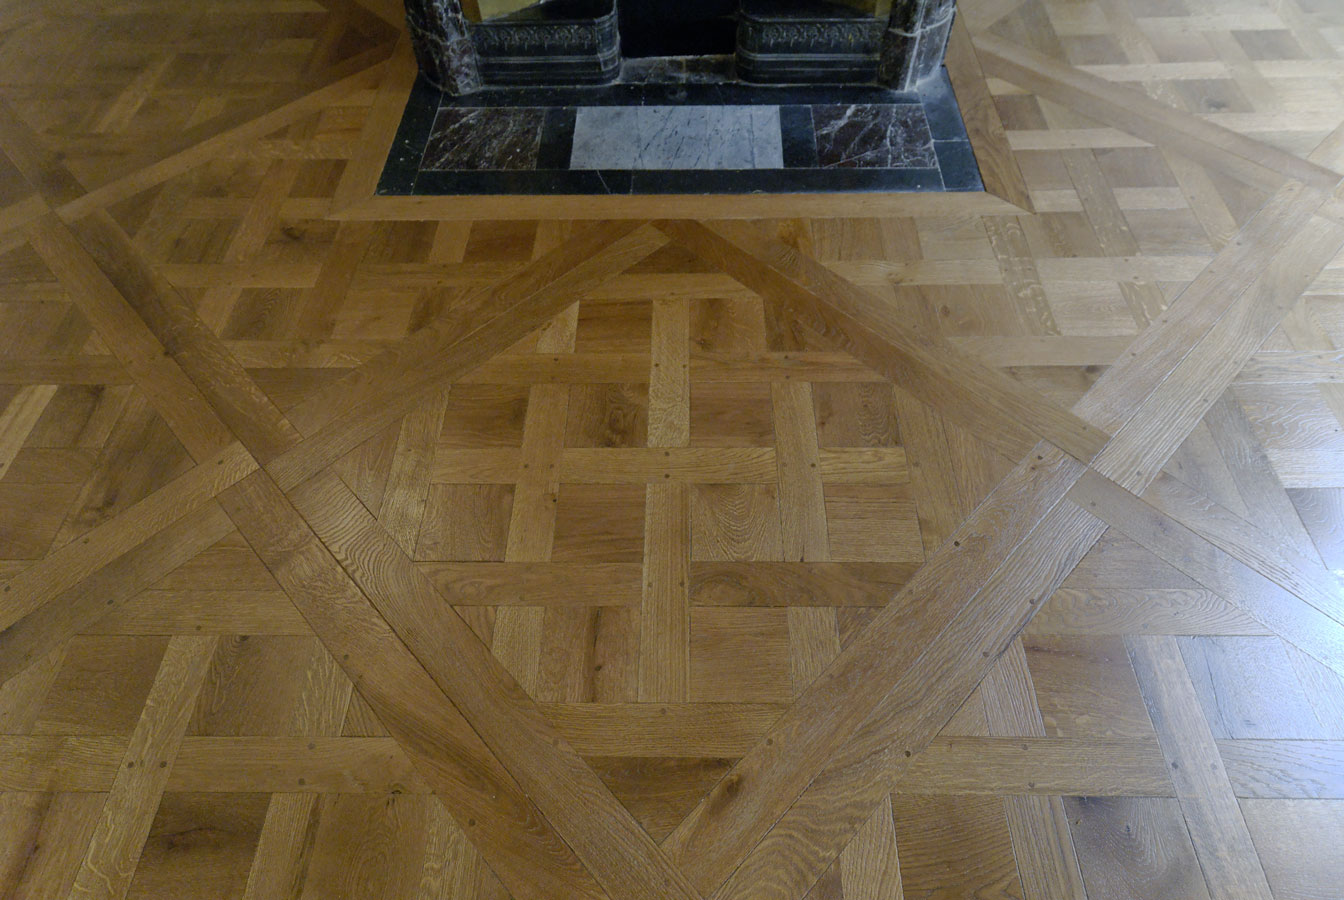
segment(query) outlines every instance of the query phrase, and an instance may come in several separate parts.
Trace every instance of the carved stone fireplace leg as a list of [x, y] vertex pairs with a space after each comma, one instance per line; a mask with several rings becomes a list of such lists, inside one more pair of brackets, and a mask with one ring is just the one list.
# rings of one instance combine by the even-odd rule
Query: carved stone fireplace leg
[[436, 87], [450, 94], [458, 95], [468, 93], [482, 87], [476, 54], [469, 36], [460, 0], [405, 0], [408, 26], [417, 60], [421, 71]]
[[955, 12], [956, 0], [895, 0], [888, 27], [883, 39], [878, 75], [880, 82], [898, 90], [914, 90], [920, 81], [937, 71], [943, 61], [947, 42]]

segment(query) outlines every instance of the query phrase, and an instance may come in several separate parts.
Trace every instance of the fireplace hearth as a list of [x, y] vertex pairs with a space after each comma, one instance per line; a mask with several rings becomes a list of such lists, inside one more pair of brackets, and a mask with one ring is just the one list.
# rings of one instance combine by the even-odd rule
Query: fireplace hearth
[[482, 0], [406, 0], [421, 69], [378, 190], [387, 195], [667, 194], [976, 191], [984, 187], [942, 58], [956, 0]]

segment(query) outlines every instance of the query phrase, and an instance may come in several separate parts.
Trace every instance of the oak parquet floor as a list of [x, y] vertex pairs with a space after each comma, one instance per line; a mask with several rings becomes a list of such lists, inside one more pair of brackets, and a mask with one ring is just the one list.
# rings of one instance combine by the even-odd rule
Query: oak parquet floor
[[373, 198], [371, 188], [410, 81], [396, 4], [370, 0], [219, 0], [182, 7], [151, 0], [83, 6], [47, 0], [0, 7], [0, 897], [486, 900], [655, 897], [844, 900], [975, 897], [1026, 900], [1242, 897], [1339, 899], [1344, 841], [1344, 224], [1344, 14], [1315, 0], [964, 0], [950, 63], [991, 193], [964, 197], [673, 199], [655, 206], [557, 198], [535, 206]]

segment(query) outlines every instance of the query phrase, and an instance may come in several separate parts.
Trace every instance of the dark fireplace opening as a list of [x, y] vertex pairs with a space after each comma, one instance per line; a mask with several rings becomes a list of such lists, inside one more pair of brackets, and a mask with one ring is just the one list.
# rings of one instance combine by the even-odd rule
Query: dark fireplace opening
[[739, 0], [617, 0], [622, 55], [628, 58], [683, 56], [731, 55], [735, 48]]

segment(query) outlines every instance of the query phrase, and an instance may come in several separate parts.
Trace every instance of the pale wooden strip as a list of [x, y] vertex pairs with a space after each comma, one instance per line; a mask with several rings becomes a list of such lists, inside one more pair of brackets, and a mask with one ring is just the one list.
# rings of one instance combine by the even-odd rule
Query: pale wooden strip
[[1017, 217], [983, 217], [981, 223], [985, 229], [1003, 278], [1004, 285], [1015, 302], [1021, 318], [1031, 333], [1045, 335], [1059, 334], [1059, 329], [1045, 292], [1021, 223]]
[[653, 304], [651, 367], [648, 374], [649, 384], [648, 445], [652, 447], [686, 447], [690, 438], [690, 366], [689, 359], [690, 329], [689, 306], [685, 301], [656, 299]]
[[650, 702], [679, 702], [688, 700], [690, 689], [690, 605], [688, 597], [688, 570], [691, 544], [690, 495], [686, 483], [676, 481], [668, 483], [653, 482], [646, 487], [644, 544], [643, 594], [639, 614], [640, 650], [638, 668], [638, 699]]
[[492, 563], [420, 562], [416, 567], [433, 581], [435, 588], [456, 606], [594, 606], [605, 607], [638, 605], [641, 594], [641, 566], [636, 563]]
[[234, 443], [115, 517], [61, 548], [12, 579], [0, 589], [0, 628], [7, 628], [23, 617], [39, 609], [61, 593], [81, 582], [182, 518], [203, 508], [222, 491], [256, 470], [256, 462], [239, 446]]
[[1307, 384], [1344, 383], [1344, 351], [1331, 350], [1327, 351], [1263, 351], [1253, 356], [1236, 377], [1235, 384]]
[[100, 792], [109, 790], [119, 773], [127, 748], [128, 738], [123, 736], [21, 735], [0, 735], [0, 790], [30, 792]]
[[136, 728], [132, 733], [69, 897], [117, 899], [126, 894], [188, 725], [197, 695], [204, 683], [218, 638], [182, 635], [171, 638]]
[[[997, 570], [1032, 533], [1032, 527], [1055, 506], [1080, 475], [1081, 467], [1063, 454], [1043, 449], [1013, 472], [904, 588], [900, 596], [916, 600], [922, 614], [912, 617], [904, 614], [905, 602], [889, 605], [798, 700], [772, 729], [769, 741], [756, 745], [671, 835], [665, 845], [697, 885], [710, 891], [732, 876], [723, 889], [726, 898], [754, 884], [759, 896], [793, 896], [794, 880], [811, 870], [814, 880], [843, 846], [852, 830], [833, 829], [834, 817], [813, 809], [830, 840], [846, 836], [836, 847], [792, 847], [793, 841], [761, 840], [769, 832], [786, 835], [793, 826], [779, 826], [801, 808], [794, 804], [809, 784], [837, 758], [853, 758], [857, 733], [884, 703], [911, 709], [910, 698], [932, 689], [948, 689], [951, 666], [934, 673], [916, 664], [927, 647], [953, 621], [965, 615], [984, 585], [983, 572]], [[830, 797], [856, 829], [869, 814], [891, 782], [881, 778], [859, 797], [847, 793]], [[926, 688], [902, 693], [892, 686], [918, 675]], [[972, 651], [964, 639], [959, 640], [957, 655]], [[877, 748], [890, 748], [890, 739], [876, 741]], [[791, 845], [789, 863], [778, 856]], [[835, 782], [823, 777], [817, 791]], [[810, 824], [795, 835], [813, 832]], [[964, 699], [973, 683], [955, 700]], [[906, 733], [895, 728], [884, 735]]]
[[559, 480], [564, 483], [621, 484], [657, 483], [668, 480], [702, 483], [770, 483], [776, 480], [776, 450], [768, 448], [567, 448], [560, 457]]
[[505, 448], [474, 450], [445, 449], [441, 448], [435, 451], [428, 477], [429, 484], [458, 484], [473, 483], [496, 484], [511, 484], [517, 481], [522, 461], [521, 449], [515, 448]]
[[0, 477], [6, 474], [10, 465], [27, 440], [33, 428], [56, 392], [56, 386], [47, 384], [40, 384], [21, 387], [0, 415]]
[[1340, 181], [1340, 174], [1229, 130], [1180, 113], [1136, 91], [1090, 75], [1005, 40], [985, 34], [974, 40], [983, 66], [990, 73], [1016, 83], [1036, 93], [1160, 145], [1168, 145], [1191, 158], [1220, 169], [1255, 186], [1274, 190], [1288, 177], [1329, 191]]
[[[243, 534], [395, 740], [414, 763], [420, 775], [454, 811], [475, 821], [468, 834], [518, 900], [572, 896], [601, 900], [606, 896], [561, 838], [389, 624], [310, 529], [282, 492], [262, 473], [256, 473], [221, 496], [221, 501]], [[444, 644], [436, 633], [437, 650], [426, 657], [442, 667]], [[395, 547], [390, 537], [383, 537], [387, 547]]]
[[[725, 206], [721, 195], [658, 195], [658, 213], [669, 216], [714, 219], [732, 218], [745, 219], [807, 217], [893, 217], [957, 215], [1012, 214], [1021, 211], [1016, 206], [991, 194], [979, 192], [937, 193], [891, 193], [867, 192], [811, 194], [751, 194], [734, 196], [731, 205]], [[342, 219], [397, 220], [482, 220], [559, 219], [592, 220], [643, 219], [649, 215], [649, 201], [645, 195], [483, 195], [375, 197], [333, 215]]]
[[787, 312], [948, 415], [975, 427], [983, 438], [1005, 452], [1020, 456], [1042, 436], [1081, 459], [1091, 459], [1105, 442], [1105, 434], [1027, 390], [1013, 380], [955, 352], [920, 329], [898, 319], [891, 305], [853, 285], [781, 242], [769, 238], [756, 227], [718, 223], [712, 227], [692, 222], [659, 222], [659, 228], [696, 253], [783, 306]]
[[291, 894], [303, 877], [319, 810], [319, 798], [316, 794], [286, 792], [273, 794], [263, 823], [243, 896], [244, 900], [266, 900]]
[[1012, 153], [998, 111], [986, 86], [983, 73], [968, 31], [959, 17], [954, 21], [946, 52], [945, 64], [980, 171], [986, 191], [1030, 212], [1034, 211], [1022, 174]]
[[1213, 897], [1273, 898], [1217, 748], [1202, 711], [1175, 638], [1134, 636], [1125, 640], [1139, 685], [1148, 706], [1205, 879]]
[[130, 383], [131, 378], [114, 357], [101, 355], [66, 358], [8, 358], [0, 361], [0, 384], [45, 385], [114, 385]]
[[779, 510], [781, 521], [782, 550], [785, 560], [796, 562], [821, 562], [830, 558], [827, 518], [817, 446], [818, 442], [811, 385], [799, 382], [773, 383], [771, 391], [778, 472]]
[[743, 354], [717, 354], [698, 351], [692, 354], [691, 363], [692, 378], [698, 383], [724, 382], [743, 383], [794, 380], [809, 382], [879, 382], [885, 380], [879, 373], [857, 361], [850, 354], [821, 351], [795, 351], [779, 353]]
[[442, 427], [447, 398], [445, 393], [434, 397], [410, 413], [401, 424], [389, 474], [378, 516], [380, 522], [406, 553], [413, 553], [424, 513], [434, 458], [434, 448]]
[[1240, 798], [1344, 799], [1344, 742], [1319, 740], [1219, 740], [1217, 746], [1235, 795]]
[[55, 216], [46, 216], [26, 231], [33, 247], [62, 282], [71, 299], [149, 398], [156, 410], [195, 459], [204, 460], [233, 442], [233, 436], [179, 366], [165, 354], [164, 348], [73, 235]]
[[100, 616], [98, 620], [82, 627], [79, 633], [94, 634], [146, 635], [184, 633], [250, 635], [308, 635], [312, 632], [282, 591], [219, 590], [171, 590], [152, 589], [141, 591], [128, 601]]
[[692, 703], [628, 703], [624, 704], [557, 703], [541, 705], [542, 710], [553, 726], [577, 752], [586, 756], [732, 758], [744, 754], [758, 743], [784, 710], [781, 705], [765, 704]]
[[638, 383], [650, 377], [650, 357], [644, 354], [622, 353], [564, 353], [558, 354], [528, 353], [502, 353], [465, 374], [459, 382], [497, 385], [554, 383], [559, 384], [590, 383]]
[[841, 649], [835, 609], [830, 607], [803, 606], [799, 605], [787, 608], [790, 664], [794, 696], [798, 695], [830, 665], [839, 654]]
[[293, 486], [331, 463], [404, 412], [429, 389], [455, 379], [538, 328], [573, 302], [573, 296], [657, 249], [663, 243], [659, 237], [635, 223], [618, 223], [585, 230], [502, 285], [472, 300], [495, 314], [486, 321], [467, 325], [439, 320], [425, 327], [396, 348], [389, 350], [287, 413], [308, 439], [267, 465], [282, 486]]
[[897, 794], [957, 794], [1101, 796], [1173, 796], [1173, 790], [1161, 750], [1156, 744], [1138, 741], [1094, 741], [1030, 737], [959, 737], [934, 739], [924, 751], [914, 758], [895, 788]]
[[1344, 488], [1344, 451], [1332, 450], [1303, 450], [1270, 448], [1266, 452], [1272, 467], [1285, 488]]
[[1158, 590], [1116, 589], [1101, 590], [1062, 589], [1053, 594], [1025, 630], [1030, 634], [1116, 635], [1141, 633], [1183, 635], [1267, 635], [1271, 633], [1266, 627], [1234, 605], [1211, 591], [1178, 589]]
[[816, 563], [778, 562], [692, 562], [690, 570], [690, 594], [692, 604], [700, 606], [747, 606], [751, 607], [796, 606], [837, 607], [884, 607], [913, 576], [920, 564], [914, 563], [823, 562]]
[[1162, 559], [1234, 603], [1274, 632], [1340, 673], [1344, 673], [1344, 624], [1337, 618], [1338, 596], [1323, 602], [1328, 614], [1219, 548], [1168, 515], [1092, 472], [1077, 483], [1069, 498], [1116, 527]]
[[818, 471], [822, 482], [829, 484], [890, 484], [907, 483], [910, 479], [909, 465], [905, 449], [901, 447], [883, 448], [819, 448], [817, 452]]
[[213, 501], [166, 524], [162, 530], [76, 584], [53, 596], [48, 602], [19, 619], [0, 632], [0, 681], [13, 677], [28, 667], [39, 663], [71, 637], [95, 626], [104, 616], [113, 615], [130, 599], [229, 534], [232, 526], [217, 504]]
[[[293, 491], [294, 502], [321, 540], [334, 552], [364, 593], [427, 668], [434, 679], [498, 757], [611, 898], [696, 897], [696, 893], [610, 791], [558, 734], [488, 649], [335, 476], [322, 473]], [[369, 653], [371, 661], [387, 654]]]
[[1132, 336], [1101, 337], [1073, 336], [967, 336], [948, 338], [949, 344], [987, 365], [998, 367], [1069, 366], [1108, 366], [1118, 358], [1134, 340]]
[[412, 51], [410, 34], [403, 31], [383, 72], [374, 102], [365, 119], [353, 156], [348, 163], [336, 190], [332, 205], [334, 211], [342, 210], [373, 195], [385, 163], [418, 71]]
[[166, 790], [189, 792], [422, 793], [430, 792], [394, 739], [379, 737], [322, 737], [249, 736], [243, 737], [189, 737], [184, 740]]
[[[1019, 875], [1025, 896], [1031, 900], [1086, 900], [1086, 892], [1062, 800], [1059, 796], [1014, 795], [1005, 798], [1005, 808]], [[1042, 738], [1046, 735], [1025, 653], [1020, 641], [1015, 640], [998, 659], [981, 684], [980, 691], [991, 736], [1022, 736]]]
[[903, 896], [891, 800], [889, 796], [883, 799], [839, 857], [841, 884], [846, 900], [882, 900]]

